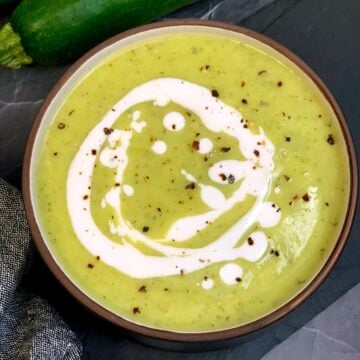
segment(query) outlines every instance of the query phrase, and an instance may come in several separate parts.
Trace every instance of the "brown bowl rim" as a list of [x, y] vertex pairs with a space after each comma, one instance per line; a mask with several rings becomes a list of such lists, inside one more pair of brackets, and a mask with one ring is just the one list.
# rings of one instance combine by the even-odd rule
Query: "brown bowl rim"
[[[22, 187], [26, 215], [35, 244], [43, 259], [53, 274], [73, 297], [89, 310], [97, 315], [126, 330], [154, 339], [186, 343], [196, 343], [211, 342], [231, 339], [257, 331], [266, 327], [281, 319], [300, 305], [313, 294], [316, 289], [324, 282], [340, 256], [347, 241], [355, 215], [358, 189], [358, 175], [355, 149], [350, 132], [343, 114], [335, 99], [327, 87], [317, 74], [296, 55], [282, 45], [264, 35], [239, 26], [216, 21], [193, 19], [182, 19], [157, 22], [132, 29], [114, 36], [89, 51], [72, 65], [59, 80], [52, 89], [43, 103], [35, 120], [29, 135], [23, 162]], [[346, 144], [350, 168], [350, 181], [349, 204], [342, 229], [333, 250], [323, 266], [309, 284], [294, 297], [276, 310], [252, 322], [229, 329], [200, 333], [180, 332], [156, 329], [138, 324], [125, 319], [104, 308], [89, 297], [76, 286], [72, 282], [58, 265], [52, 256], [42, 236], [36, 222], [30, 194], [30, 165], [34, 143], [42, 119], [48, 107], [57, 93], [78, 68], [96, 53], [112, 44], [129, 36], [142, 32], [155, 29], [175, 26], [198, 26], [224, 29], [243, 34], [261, 42], [276, 50], [293, 63], [310, 78], [321, 92], [333, 110], [340, 125]]]

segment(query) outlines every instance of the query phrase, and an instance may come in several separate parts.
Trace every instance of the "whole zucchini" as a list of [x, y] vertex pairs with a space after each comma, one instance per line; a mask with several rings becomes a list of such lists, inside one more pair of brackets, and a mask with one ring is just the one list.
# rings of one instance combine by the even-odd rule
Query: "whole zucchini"
[[23, 0], [17, 7], [11, 16], [9, 22], [0, 31], [0, 64], [6, 65], [10, 67], [16, 67], [33, 62], [48, 65], [64, 63], [76, 58], [100, 42], [113, 35], [126, 29], [148, 22], [195, 1], [193, 0]]

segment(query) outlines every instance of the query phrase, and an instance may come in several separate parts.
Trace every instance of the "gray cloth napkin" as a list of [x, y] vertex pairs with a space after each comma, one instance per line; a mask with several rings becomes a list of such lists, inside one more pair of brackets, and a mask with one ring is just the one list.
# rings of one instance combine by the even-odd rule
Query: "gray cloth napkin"
[[69, 328], [51, 306], [42, 299], [25, 291], [21, 286], [21, 279], [29, 267], [32, 255], [33, 246], [23, 207], [21, 193], [0, 178], [0, 360], [44, 359], [49, 360], [66, 359], [81, 359], [82, 347], [74, 332]]

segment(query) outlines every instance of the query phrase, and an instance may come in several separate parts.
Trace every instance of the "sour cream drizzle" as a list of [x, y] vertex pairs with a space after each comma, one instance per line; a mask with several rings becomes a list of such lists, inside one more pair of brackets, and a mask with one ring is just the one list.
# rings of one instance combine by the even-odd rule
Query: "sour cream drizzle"
[[206, 154], [211, 152], [213, 148], [213, 144], [211, 140], [207, 138], [201, 138], [199, 142], [199, 153]]
[[165, 116], [163, 120], [163, 124], [166, 129], [170, 131], [179, 131], [183, 129], [185, 125], [185, 119], [183, 115], [177, 112], [171, 112], [166, 115]]
[[158, 140], [151, 146], [152, 151], [158, 154], [162, 154], [166, 152], [167, 148], [167, 144], [164, 141]]
[[[95, 256], [99, 255], [103, 262], [134, 278], [146, 278], [184, 274], [204, 268], [215, 262], [231, 261], [240, 258], [250, 261], [257, 261], [262, 257], [267, 247], [266, 235], [261, 232], [256, 233], [254, 244], [250, 246], [246, 241], [238, 247], [238, 242], [252, 225], [265, 215], [270, 218], [278, 217], [271, 224], [280, 219], [273, 207], [264, 206], [264, 200], [267, 193], [273, 168], [274, 147], [260, 127], [259, 134], [253, 134], [248, 128], [243, 126], [242, 116], [238, 111], [212, 96], [207, 88], [177, 78], [163, 78], [153, 80], [136, 87], [120, 100], [90, 132], [72, 161], [67, 178], [67, 199], [68, 209], [75, 233], [83, 245]], [[127, 110], [137, 104], [151, 100], [155, 106], [164, 106], [171, 101], [195, 113], [209, 130], [216, 133], [223, 132], [237, 139], [239, 150], [247, 160], [231, 163], [224, 162], [225, 167], [223, 171], [234, 176], [234, 183], [241, 180], [240, 185], [235, 185], [233, 195], [224, 201], [221, 207], [201, 215], [182, 218], [175, 222], [164, 239], [153, 240], [136, 230], [121, 214], [120, 193], [129, 189], [122, 189], [123, 174], [128, 163], [127, 150], [131, 142], [134, 131], [139, 134], [148, 123], [139, 120], [141, 114], [137, 112], [133, 114], [130, 130], [115, 130], [109, 135], [109, 130], [120, 116]], [[115, 186], [106, 194], [104, 202], [115, 209], [118, 223], [110, 223], [111, 229], [121, 237], [122, 244], [112, 242], [97, 226], [90, 211], [92, 175], [94, 170], [96, 156], [86, 156], [92, 148], [99, 152], [107, 139], [109, 145], [100, 152], [100, 163], [116, 169]], [[205, 229], [207, 221], [215, 220], [220, 214], [232, 208], [236, 203], [245, 199], [249, 195], [255, 197], [254, 204], [246, 214], [220, 237], [210, 244], [199, 249], [173, 247], [162, 242], [174, 240], [183, 241], [194, 235], [194, 229], [198, 230]], [[140, 241], [159, 252], [159, 256], [149, 256], [138, 250], [133, 244]], [[172, 114], [163, 124], [170, 129], [176, 117], [176, 131], [186, 125], [178, 115]], [[218, 169], [209, 169], [209, 177], [213, 180], [221, 183], [216, 174]], [[207, 189], [209, 193], [205, 198], [211, 195], [212, 189]], [[219, 163], [213, 166], [221, 168]]]

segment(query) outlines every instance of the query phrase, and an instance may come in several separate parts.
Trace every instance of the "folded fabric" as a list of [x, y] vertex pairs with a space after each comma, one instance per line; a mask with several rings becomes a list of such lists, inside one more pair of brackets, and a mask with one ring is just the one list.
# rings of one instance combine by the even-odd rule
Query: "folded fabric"
[[49, 360], [66, 359], [81, 359], [82, 347], [74, 332], [70, 329], [52, 307], [42, 299], [25, 291], [21, 286], [21, 280], [30, 265], [33, 246], [23, 207], [21, 193], [0, 178], [0, 360], [44, 359]]

